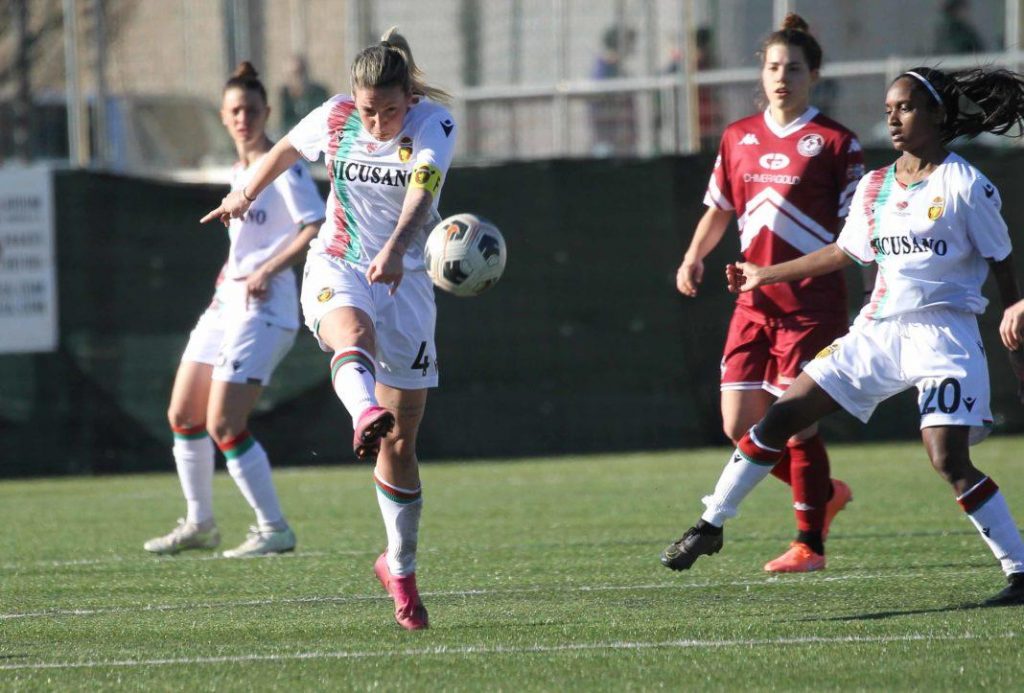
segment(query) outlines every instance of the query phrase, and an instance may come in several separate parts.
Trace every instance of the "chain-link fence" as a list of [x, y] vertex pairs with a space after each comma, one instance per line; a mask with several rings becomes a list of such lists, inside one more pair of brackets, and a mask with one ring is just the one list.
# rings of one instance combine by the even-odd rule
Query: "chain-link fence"
[[[899, 70], [920, 62], [955, 67], [999, 62], [1016, 69], [1024, 59], [1019, 50], [1021, 0], [781, 0], [431, 0], [0, 0], [0, 158], [51, 159], [137, 173], [163, 173], [215, 169], [230, 162], [234, 153], [216, 113], [222, 84], [240, 59], [250, 59], [260, 71], [270, 93], [275, 133], [285, 131], [298, 94], [347, 91], [347, 68], [356, 52], [392, 25], [400, 25], [430, 81], [453, 92], [463, 133], [457, 155], [462, 162], [593, 156], [649, 156], [713, 148], [724, 125], [757, 109], [759, 42], [789, 10], [803, 14], [825, 49], [825, 66], [812, 100], [820, 109], [857, 131], [866, 143], [884, 140], [880, 115], [884, 86]], [[306, 66], [306, 78], [300, 78], [299, 60]]]

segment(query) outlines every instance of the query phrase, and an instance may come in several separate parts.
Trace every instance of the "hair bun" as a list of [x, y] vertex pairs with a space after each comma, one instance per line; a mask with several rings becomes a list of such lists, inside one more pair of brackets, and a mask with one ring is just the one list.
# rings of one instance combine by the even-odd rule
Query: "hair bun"
[[254, 79], [258, 78], [258, 73], [252, 63], [244, 59], [237, 67], [231, 76], [232, 78], [243, 79]]
[[781, 26], [781, 30], [790, 30], [801, 31], [809, 33], [809, 25], [798, 13], [790, 12], [785, 17]]

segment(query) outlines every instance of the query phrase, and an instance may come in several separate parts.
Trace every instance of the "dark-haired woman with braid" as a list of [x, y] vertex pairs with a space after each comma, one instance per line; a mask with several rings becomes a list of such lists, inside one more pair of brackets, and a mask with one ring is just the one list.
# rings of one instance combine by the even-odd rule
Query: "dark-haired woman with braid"
[[[879, 402], [912, 387], [917, 388], [922, 440], [934, 469], [950, 484], [957, 501], [999, 561], [1010, 585], [984, 603], [991, 605], [1024, 604], [1024, 544], [1004, 498], [995, 482], [972, 464], [968, 446], [984, 437], [991, 423], [987, 366], [976, 318], [987, 306], [980, 290], [991, 268], [1004, 306], [1010, 308], [1020, 299], [1007, 228], [1000, 214], [1000, 196], [993, 183], [960, 156], [947, 150], [946, 144], [960, 136], [1018, 133], [1024, 122], [1024, 77], [1005, 70], [975, 70], [949, 74], [922, 66], [901, 74], [888, 88], [884, 109], [894, 148], [901, 153], [895, 164], [870, 172], [858, 184], [847, 220], [836, 242], [801, 258], [765, 267], [742, 261], [726, 269], [731, 291], [739, 292], [834, 271], [855, 262], [879, 266], [874, 292], [848, 333], [822, 352], [738, 444], [698, 522], [675, 545], [689, 567], [698, 556], [716, 553], [723, 545], [722, 524], [736, 514], [739, 503], [775, 464], [788, 437], [829, 413], [843, 408], [866, 423]], [[1014, 345], [1003, 335], [1007, 348]]]
[[[223, 553], [227, 557], [245, 557], [286, 552], [295, 548], [296, 536], [283, 517], [272, 480], [267, 452], [248, 431], [248, 417], [277, 365], [294, 344], [299, 324], [296, 277], [291, 267], [305, 256], [306, 250], [324, 218], [323, 202], [307, 170], [297, 165], [254, 200], [248, 214], [231, 222], [228, 231], [229, 243], [228, 258], [218, 278], [213, 300], [192, 331], [175, 378], [168, 415], [174, 437], [173, 454], [186, 503], [186, 516], [170, 533], [145, 542], [144, 549], [156, 554], [174, 554], [187, 549], [214, 549], [221, 541], [214, 519], [212, 495], [215, 444], [226, 455], [228, 471], [257, 517], [244, 543]], [[223, 88], [221, 120], [235, 144], [239, 160], [232, 172], [231, 190], [243, 191], [273, 144], [264, 132], [270, 111], [264, 87], [251, 63], [243, 62]]]
[[392, 27], [379, 43], [362, 50], [351, 68], [352, 95], [337, 94], [307, 116], [272, 149], [245, 189], [231, 193], [202, 220], [242, 218], [255, 196], [302, 156], [314, 160], [324, 152], [331, 186], [325, 225], [312, 242], [304, 273], [301, 301], [307, 324], [325, 352], [333, 352], [329, 370], [335, 391], [353, 419], [353, 449], [358, 458], [375, 461], [374, 480], [388, 541], [386, 550], [374, 564], [375, 573], [395, 603], [395, 620], [407, 630], [427, 628], [429, 618], [419, 596], [415, 571], [422, 496], [415, 444], [429, 389], [438, 383], [434, 334], [436, 311], [432, 284], [426, 272], [423, 255], [427, 231], [439, 221], [438, 200], [453, 154], [457, 128], [449, 111], [442, 105], [448, 94], [426, 84], [405, 38]]
[[[704, 200], [706, 208], [677, 273], [677, 288], [685, 296], [696, 297], [704, 272], [703, 260], [721, 241], [734, 216], [737, 220], [741, 257], [763, 265], [795, 258], [822, 248], [835, 239], [864, 166], [860, 145], [851, 131], [820, 113], [809, 101], [822, 63], [822, 49], [799, 14], [788, 14], [781, 29], [769, 35], [760, 46], [761, 84], [767, 109], [727, 126]], [[803, 364], [848, 329], [846, 289], [841, 271], [814, 278], [770, 287], [738, 297], [729, 326], [721, 362], [721, 411], [725, 435], [735, 444], [797, 377]], [[827, 450], [815, 424], [796, 433], [785, 445], [785, 456], [772, 473], [790, 486], [798, 535], [783, 554], [765, 564], [764, 569], [771, 572], [807, 572], [826, 568], [825, 541], [832, 519], [853, 497], [848, 485], [831, 477]], [[665, 566], [676, 570], [675, 551], [670, 544], [660, 559]]]

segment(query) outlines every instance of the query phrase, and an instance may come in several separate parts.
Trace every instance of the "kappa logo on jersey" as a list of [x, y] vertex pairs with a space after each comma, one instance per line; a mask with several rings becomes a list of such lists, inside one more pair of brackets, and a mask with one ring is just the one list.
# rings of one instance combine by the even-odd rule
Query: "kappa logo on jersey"
[[825, 143], [824, 138], [819, 134], [813, 133], [802, 136], [797, 145], [797, 150], [800, 155], [807, 157], [813, 157], [818, 155], [822, 150]]
[[863, 163], [849, 164], [847, 170], [847, 179], [850, 181], [856, 181], [863, 177], [865, 173], [865, 167]]
[[769, 153], [760, 157], [758, 161], [762, 168], [773, 170], [780, 170], [786, 168], [790, 163], [789, 157], [781, 153]]
[[936, 221], [942, 216], [944, 209], [945, 202], [943, 197], [937, 196], [933, 199], [932, 204], [928, 209], [927, 216], [932, 221]]
[[758, 139], [754, 133], [746, 133], [740, 140], [737, 145], [758, 145], [760, 144]]
[[413, 142], [412, 138], [405, 136], [400, 140], [398, 154], [399, 159], [402, 163], [406, 163], [411, 159], [413, 148]]
[[333, 289], [329, 287], [326, 287], [321, 290], [317, 296], [318, 302], [323, 303], [327, 302], [333, 297], [334, 293]]
[[454, 128], [454, 124], [451, 119], [447, 119], [441, 122], [442, 131], [443, 130], [447, 138], [451, 133]]

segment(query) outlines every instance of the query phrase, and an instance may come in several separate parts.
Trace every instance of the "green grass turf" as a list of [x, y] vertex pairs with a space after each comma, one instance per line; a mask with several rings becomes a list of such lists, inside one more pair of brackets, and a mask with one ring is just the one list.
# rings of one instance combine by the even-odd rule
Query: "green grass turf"
[[[672, 573], [658, 564], [659, 551], [700, 515], [700, 497], [710, 489], [729, 452], [724, 449], [467, 464], [425, 464], [425, 503], [418, 576], [433, 623], [429, 632], [407, 633], [393, 623], [390, 603], [373, 577], [372, 564], [385, 539], [367, 466], [280, 471], [276, 477], [284, 508], [300, 539], [296, 555], [233, 562], [201, 551], [163, 559], [143, 554], [142, 541], [171, 528], [184, 506], [173, 475], [0, 482], [0, 688], [65, 690], [109, 688], [186, 689], [453, 690], [808, 689], [1014, 689], [1024, 681], [1024, 608], [960, 608], [1000, 590], [1004, 583], [998, 566], [926, 459], [919, 444], [832, 447], [833, 471], [852, 486], [856, 500], [834, 523], [826, 572], [771, 577], [760, 566], [783, 550], [794, 532], [787, 489], [770, 478], [747, 500], [742, 515], [727, 526], [724, 552], [700, 559], [689, 573]], [[1019, 473], [1024, 439], [995, 438], [973, 450], [976, 463], [1000, 482], [1019, 518], [1024, 517], [1024, 480]], [[241, 540], [251, 515], [227, 475], [217, 474], [215, 494], [225, 548]]]

